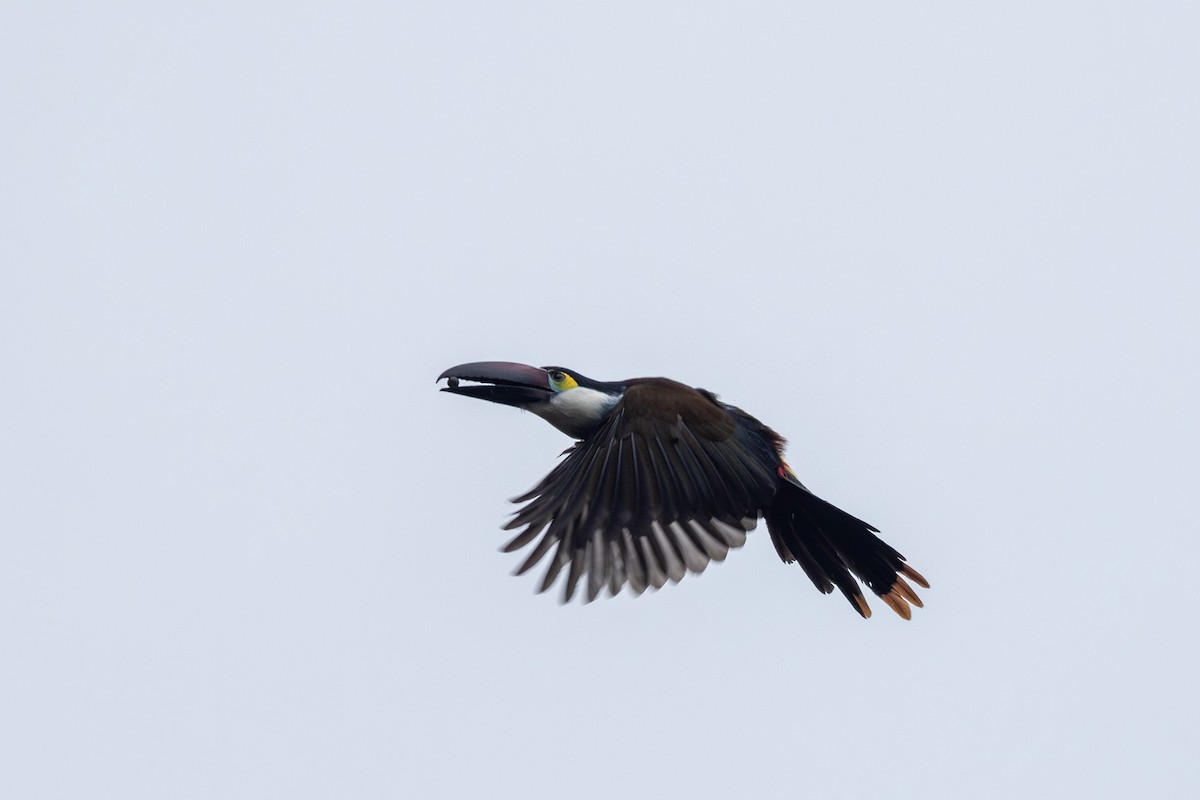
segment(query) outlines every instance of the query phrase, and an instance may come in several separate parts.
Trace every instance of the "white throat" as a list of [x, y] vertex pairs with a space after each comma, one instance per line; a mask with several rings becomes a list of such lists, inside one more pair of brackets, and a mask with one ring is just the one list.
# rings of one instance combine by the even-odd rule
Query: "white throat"
[[554, 395], [548, 402], [529, 408], [535, 413], [564, 433], [578, 439], [584, 438], [594, 432], [604, 420], [613, 406], [619, 401], [621, 397], [585, 387], [575, 387]]

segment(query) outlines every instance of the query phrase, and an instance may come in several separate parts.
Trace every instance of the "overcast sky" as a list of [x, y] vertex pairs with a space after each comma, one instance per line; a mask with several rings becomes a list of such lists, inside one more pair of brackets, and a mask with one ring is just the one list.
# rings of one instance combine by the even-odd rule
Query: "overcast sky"
[[[0, 12], [0, 796], [15, 798], [284, 798], [1183, 797], [1200, 795], [1196, 612], [1200, 266], [1200, 14], [1192, 3], [480, 3], [10, 4]], [[562, 607], [498, 549], [512, 498], [544, 476], [570, 441], [532, 415], [435, 391], [442, 368], [484, 358], [568, 366], [599, 380], [661, 374], [718, 392], [790, 438], [789, 463], [814, 491], [874, 524], [933, 584], [911, 623], [885, 611], [862, 621], [840, 596], [820, 596], [797, 567], [780, 564], [762, 527], [726, 562], [657, 593]]]

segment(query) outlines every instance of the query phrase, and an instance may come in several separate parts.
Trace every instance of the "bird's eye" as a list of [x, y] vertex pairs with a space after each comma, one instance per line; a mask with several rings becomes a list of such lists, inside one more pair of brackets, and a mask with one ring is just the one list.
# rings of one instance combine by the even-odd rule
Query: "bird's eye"
[[558, 369], [548, 369], [547, 373], [550, 386], [555, 392], [565, 392], [578, 386], [577, 382], [570, 374]]

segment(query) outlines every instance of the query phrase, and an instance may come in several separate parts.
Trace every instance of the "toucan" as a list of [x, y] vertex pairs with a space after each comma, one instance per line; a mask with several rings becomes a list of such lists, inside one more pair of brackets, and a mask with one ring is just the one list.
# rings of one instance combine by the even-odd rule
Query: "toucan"
[[741, 547], [760, 516], [765, 519], [772, 542], [784, 563], [798, 563], [815, 586], [825, 594], [837, 587], [864, 619], [872, 614], [859, 580], [901, 617], [911, 619], [911, 606], [924, 607], [907, 579], [927, 589], [930, 585], [897, 551], [876, 536], [878, 529], [809, 492], [783, 459], [785, 439], [757, 419], [706, 390], [663, 378], [638, 378], [614, 382], [596, 381], [563, 366], [535, 367], [511, 362], [472, 362], [446, 369], [437, 379], [448, 381], [443, 391], [526, 409], [578, 441], [563, 453], [566, 457], [532, 489], [512, 501], [525, 504], [503, 528], [521, 531], [501, 549], [509, 553], [537, 542], [515, 573], [522, 574], [550, 556], [539, 591], [547, 591], [566, 568], [562, 600], [568, 603], [583, 580], [585, 603], [595, 600], [605, 589], [614, 597], [626, 586], [634, 596], [703, 571], [711, 561], [723, 561], [730, 550]]

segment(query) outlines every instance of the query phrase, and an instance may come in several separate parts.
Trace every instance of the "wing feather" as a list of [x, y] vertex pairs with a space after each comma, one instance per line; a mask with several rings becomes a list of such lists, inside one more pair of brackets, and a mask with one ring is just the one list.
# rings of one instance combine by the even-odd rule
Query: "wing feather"
[[569, 566], [563, 588], [563, 602], [571, 599], [583, 581], [585, 601], [591, 602], [606, 589], [613, 596], [626, 586], [635, 595], [705, 570], [710, 562], [723, 560], [731, 549], [739, 547], [778, 487], [770, 459], [777, 456], [774, 443], [762, 429], [747, 425], [709, 395], [672, 382], [655, 379], [630, 386], [599, 431], [569, 449], [554, 470], [513, 502], [524, 503], [504, 528], [521, 531], [502, 548], [508, 553], [534, 544], [516, 573], [524, 573], [553, 553], [538, 591], [546, 591]]

